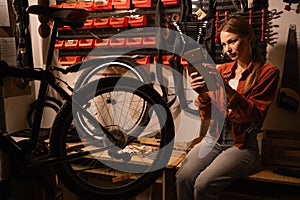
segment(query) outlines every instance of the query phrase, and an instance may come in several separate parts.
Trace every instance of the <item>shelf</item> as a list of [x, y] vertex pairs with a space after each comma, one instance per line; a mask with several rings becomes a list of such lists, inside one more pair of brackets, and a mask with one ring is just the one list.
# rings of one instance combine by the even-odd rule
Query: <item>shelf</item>
[[89, 13], [89, 17], [88, 18], [106, 17], [112, 17], [112, 16], [116, 17], [120, 17], [134, 15], [145, 15], [149, 16], [147, 17], [152, 16], [154, 20], [155, 16], [156, 13], [155, 8], [144, 9], [140, 8], [134, 8], [136, 9], [120, 10], [112, 10], [108, 11], [92, 12]]
[[111, 48], [108, 46], [104, 47], [106, 48], [97, 47], [99, 48], [89, 49], [79, 49], [75, 51], [71, 49], [63, 49], [59, 51], [59, 53], [60, 57], [67, 56], [79, 56], [83, 57], [90, 56], [98, 56], [117, 55], [157, 55], [157, 49], [153, 48], [145, 48], [145, 47], [141, 49], [135, 48], [125, 48], [127, 49], [121, 48]]
[[[132, 50], [136, 52], [135, 48], [151, 48], [156, 49], [157, 45], [155, 35], [155, 29], [149, 31], [148, 28], [157, 26], [155, 23], [157, 0], [108, 0], [104, 1], [100, 0], [95, 2], [79, 2], [71, 4], [64, 3], [59, 6], [66, 7], [81, 7], [89, 10], [89, 16], [83, 27], [77, 30], [72, 30], [68, 27], [64, 27], [58, 31], [58, 40], [56, 44], [56, 49], [59, 49], [59, 54], [70, 55], [74, 55], [78, 54], [82, 56], [86, 54], [85, 50], [97, 49], [97, 53], [108, 55], [110, 53], [123, 52]], [[167, 24], [166, 20], [168, 16], [171, 17], [180, 13], [180, 0], [161, 0], [162, 4], [161, 8], [163, 16], [161, 16], [161, 25]], [[187, 30], [193, 39], [197, 39], [199, 31], [198, 25], [202, 27], [199, 44], [203, 44], [206, 31], [206, 27], [202, 21], [197, 23], [193, 22], [186, 22], [182, 28], [183, 32]], [[229, 10], [232, 8], [231, 1], [227, 0], [221, 3], [227, 8], [221, 8], [221, 4], [217, 6], [217, 10], [220, 11], [220, 21], [224, 10]], [[256, 24], [262, 22], [259, 17], [255, 19], [253, 17], [254, 28], [258, 29], [262, 26]], [[216, 46], [214, 60], [220, 62], [219, 48]], [[165, 41], [168, 48], [174, 45], [174, 41]], [[187, 62], [182, 58], [181, 63], [187, 67]], [[200, 4], [197, 2], [191, 2], [199, 8]], [[204, 10], [205, 10], [207, 1], [203, 1]], [[147, 27], [147, 32], [142, 29]], [[107, 52], [103, 53], [102, 47]], [[76, 40], [79, 41], [76, 47]], [[72, 48], [75, 52], [71, 53]], [[73, 43], [69, 44], [73, 39]], [[195, 24], [198, 27], [194, 28]]]
[[[125, 28], [122, 28], [122, 30], [118, 29], [107, 28], [103, 29], [99, 28], [100, 29], [90, 29], [72, 30], [68, 30], [60, 31], [59, 30], [57, 39], [59, 40], [76, 39], [84, 39], [84, 38], [88, 39], [95, 38], [94, 34], [98, 37], [103, 38], [108, 38], [113, 36], [116, 37], [150, 37], [155, 36], [156, 32], [154, 31], [156, 31], [154, 27], [140, 27], [137, 29], [132, 29], [128, 27]], [[128, 33], [123, 31], [129, 31]], [[144, 30], [147, 29], [147, 31]]]

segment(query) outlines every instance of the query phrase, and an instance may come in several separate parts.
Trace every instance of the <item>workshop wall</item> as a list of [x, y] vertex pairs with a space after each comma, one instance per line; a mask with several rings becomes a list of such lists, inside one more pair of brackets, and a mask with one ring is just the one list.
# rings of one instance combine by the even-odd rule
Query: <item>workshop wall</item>
[[[283, 8], [288, 4], [278, 0], [277, 1], [271, 0], [269, 2], [269, 10], [273, 9], [277, 9], [277, 11], [282, 11], [282, 13], [278, 19], [272, 19], [272, 24], [280, 26], [272, 30], [278, 34], [274, 36], [276, 43], [272, 45], [268, 45], [267, 50], [267, 59], [272, 63], [279, 67], [281, 73], [281, 79], [283, 74], [283, 73], [288, 36], [289, 28], [290, 24], [295, 24], [296, 26], [297, 37], [299, 41], [300, 35], [300, 23], [299, 19], [300, 15], [300, 3], [291, 5], [292, 10], [288, 11]], [[277, 106], [278, 100], [277, 98], [272, 105], [265, 121], [264, 129], [273, 130], [300, 131], [300, 112], [299, 105], [297, 111]], [[300, 43], [298, 40], [298, 66], [287, 66], [289, 67], [293, 67], [295, 70], [298, 69], [298, 79], [299, 77], [299, 69], [300, 47]], [[295, 95], [299, 103], [300, 101], [300, 95]], [[296, 87], [300, 88], [299, 81], [298, 84]], [[281, 84], [281, 80], [278, 87], [280, 88]]]

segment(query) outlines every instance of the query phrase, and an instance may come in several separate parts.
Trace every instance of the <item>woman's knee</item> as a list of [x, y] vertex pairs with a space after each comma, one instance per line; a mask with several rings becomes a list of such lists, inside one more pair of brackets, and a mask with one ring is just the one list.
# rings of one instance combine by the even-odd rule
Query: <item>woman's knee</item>
[[208, 181], [196, 181], [194, 187], [194, 199], [208, 200], [218, 199], [218, 198], [222, 191], [221, 187], [217, 187], [212, 183]]
[[192, 170], [188, 170], [181, 168], [177, 171], [176, 176], [176, 185], [180, 185], [179, 186], [184, 184], [184, 185], [188, 184], [189, 185], [193, 185], [194, 183], [195, 178], [196, 174], [197, 173], [190, 171]]
[[195, 193], [203, 193], [208, 189], [209, 183], [207, 180], [202, 180], [204, 179], [201, 180], [197, 179], [194, 184], [194, 189]]

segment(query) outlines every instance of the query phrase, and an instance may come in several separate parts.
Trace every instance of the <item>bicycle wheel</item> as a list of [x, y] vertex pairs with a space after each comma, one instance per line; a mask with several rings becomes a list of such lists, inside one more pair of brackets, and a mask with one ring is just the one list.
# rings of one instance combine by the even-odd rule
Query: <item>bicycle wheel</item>
[[[93, 116], [98, 123], [96, 125], [93, 120], [89, 120], [90, 131], [93, 129], [98, 138], [87, 138], [80, 126], [77, 130], [80, 140], [80, 142], [70, 144], [66, 143], [66, 136], [70, 128], [76, 123], [79, 109], [73, 109], [73, 116], [71, 103], [67, 102], [60, 111], [54, 123], [50, 140], [50, 148], [51, 154], [55, 157], [62, 157], [66, 156], [63, 162], [57, 164], [57, 173], [63, 184], [76, 194], [85, 198], [118, 199], [128, 199], [137, 195], [154, 183], [156, 179], [160, 176], [163, 169], [167, 164], [171, 155], [173, 147], [174, 127], [172, 116], [168, 108], [157, 92], [149, 86], [140, 81], [125, 77], [120, 78], [114, 77], [99, 79], [98, 87], [95, 93], [91, 88], [94, 82], [87, 85], [76, 93], [75, 97], [80, 96], [79, 103], [83, 109]], [[131, 119], [145, 110], [139, 109], [141, 104], [148, 106], [148, 121], [140, 131], [132, 133], [126, 131], [128, 124], [133, 122], [133, 126], [142, 126], [139, 124], [134, 124], [136, 121]], [[98, 126], [103, 125], [105, 130]]]
[[[111, 76], [118, 76], [116, 77], [124, 76], [134, 78], [143, 82], [149, 83], [151, 78], [148, 72], [144, 68], [143, 66], [139, 66], [134, 60], [127, 58], [107, 58], [103, 59], [92, 59], [85, 63], [84, 64], [84, 68], [88, 67], [84, 71], [80, 76], [77, 81], [74, 88], [75, 90], [79, 89], [88, 83], [103, 78]], [[90, 137], [98, 137], [93, 134], [93, 130], [89, 130], [89, 126], [86, 123], [85, 119], [80, 115], [78, 115], [78, 122], [77, 126], [85, 130], [84, 132]], [[149, 116], [143, 114], [146, 113], [146, 109], [144, 112], [140, 112], [140, 115], [135, 116], [136, 124], [140, 121], [141, 122], [146, 123], [145, 119]], [[147, 109], [146, 105], [143, 105], [143, 108]], [[130, 130], [125, 130], [128, 131]]]

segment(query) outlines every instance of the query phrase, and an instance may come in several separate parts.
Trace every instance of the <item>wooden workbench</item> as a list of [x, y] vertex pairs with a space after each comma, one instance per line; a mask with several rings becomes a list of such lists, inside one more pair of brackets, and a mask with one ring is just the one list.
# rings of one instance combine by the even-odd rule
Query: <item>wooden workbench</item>
[[[290, 200], [294, 199], [295, 195], [299, 197], [300, 193], [300, 178], [282, 175], [274, 173], [273, 170], [277, 169], [278, 166], [270, 165], [263, 165], [260, 171], [250, 176], [244, 178], [239, 181], [234, 187], [242, 182], [247, 188], [247, 185], [264, 185], [252, 194], [243, 194], [243, 195], [233, 192], [229, 186], [229, 189], [224, 191], [225, 195], [220, 200], [235, 199], [280, 199], [288, 197], [284, 199]], [[175, 148], [171, 157], [168, 165], [165, 169], [163, 173], [162, 180], [162, 200], [176, 200], [176, 188], [175, 183], [176, 179], [175, 175], [177, 171], [180, 167], [188, 151], [193, 146], [191, 146], [185, 150], [183, 147], [181, 151]], [[274, 187], [275, 186], [282, 190], [280, 195], [277, 194], [278, 191], [270, 192], [270, 188]], [[230, 197], [228, 197], [228, 193], [230, 193]], [[277, 197], [270, 197], [274, 195]], [[198, 141], [193, 143], [199, 142], [198, 138]], [[244, 185], [239, 185], [242, 187]], [[283, 193], [286, 192], [286, 194]]]

